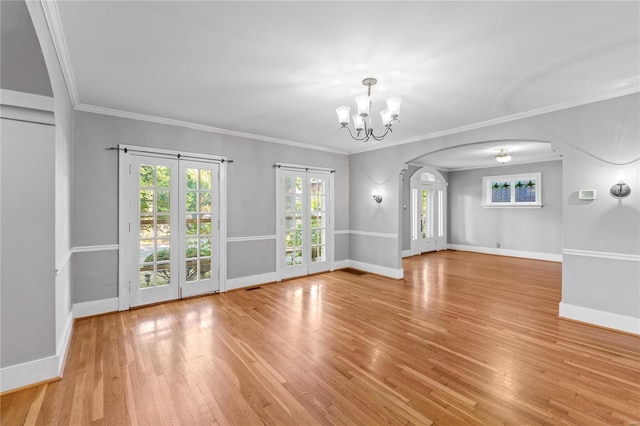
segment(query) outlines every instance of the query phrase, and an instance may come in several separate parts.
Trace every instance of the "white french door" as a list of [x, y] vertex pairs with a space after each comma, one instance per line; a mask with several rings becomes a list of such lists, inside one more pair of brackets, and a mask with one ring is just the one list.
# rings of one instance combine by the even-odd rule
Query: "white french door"
[[121, 172], [121, 190], [127, 194], [122, 196], [121, 217], [129, 223], [121, 223], [121, 246], [122, 254], [121, 276], [128, 285], [129, 297], [129, 306], [140, 306], [219, 290], [220, 248], [220, 199], [219, 164], [215, 162], [193, 161], [131, 154], [123, 157], [126, 163], [121, 165], [128, 173]]
[[177, 279], [179, 242], [177, 229], [178, 217], [176, 209], [179, 203], [177, 181], [178, 161], [160, 158], [149, 158], [132, 156], [130, 166], [131, 175], [130, 184], [132, 188], [131, 199], [130, 237], [127, 252], [134, 256], [130, 263], [131, 267], [128, 272], [130, 284], [130, 296], [131, 306], [143, 305], [178, 298], [179, 284]]
[[417, 177], [411, 181], [411, 226], [412, 232], [411, 247], [411, 251], [413, 255], [431, 251], [443, 250], [447, 247], [446, 226], [446, 185], [442, 183], [426, 183], [420, 180], [420, 176], [426, 176], [426, 178], [436, 180], [433, 174], [427, 173], [419, 173]]
[[331, 270], [333, 240], [332, 211], [331, 207], [332, 197], [332, 173], [312, 172], [301, 170], [285, 170], [278, 168], [277, 173], [277, 275], [279, 280], [299, 276]]
[[181, 296], [185, 297], [212, 292], [219, 290], [219, 265], [220, 259], [219, 246], [219, 230], [220, 226], [219, 211], [220, 202], [219, 179], [219, 164], [213, 163], [186, 161], [180, 160], [181, 191], [179, 193], [182, 199], [180, 205], [180, 222], [181, 250], [179, 275], [181, 283]]

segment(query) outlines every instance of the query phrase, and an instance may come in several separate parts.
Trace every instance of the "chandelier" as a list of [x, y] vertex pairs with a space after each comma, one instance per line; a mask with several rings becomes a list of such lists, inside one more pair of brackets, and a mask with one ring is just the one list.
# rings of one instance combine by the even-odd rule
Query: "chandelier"
[[381, 135], [375, 135], [369, 120], [370, 110], [372, 105], [371, 96], [371, 87], [377, 83], [377, 79], [373, 78], [365, 78], [362, 82], [363, 86], [367, 86], [367, 95], [357, 96], [356, 101], [358, 109], [358, 113], [352, 116], [355, 135], [348, 126], [349, 122], [350, 106], [340, 106], [336, 110], [341, 129], [346, 128], [349, 132], [351, 137], [356, 140], [366, 142], [371, 138], [377, 141], [382, 140], [391, 130], [392, 124], [398, 120], [401, 99], [397, 97], [387, 98], [387, 108], [381, 111], [380, 113], [385, 130]]
[[495, 157], [496, 160], [501, 163], [505, 163], [510, 161], [511, 160], [511, 156], [509, 152], [506, 148], [501, 148], [499, 152]]

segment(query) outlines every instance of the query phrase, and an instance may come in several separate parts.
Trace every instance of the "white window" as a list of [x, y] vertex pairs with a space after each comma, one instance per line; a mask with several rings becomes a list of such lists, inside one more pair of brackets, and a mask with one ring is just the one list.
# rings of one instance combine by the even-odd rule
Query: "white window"
[[541, 172], [515, 175], [508, 175], [483, 177], [483, 207], [542, 207], [541, 186]]

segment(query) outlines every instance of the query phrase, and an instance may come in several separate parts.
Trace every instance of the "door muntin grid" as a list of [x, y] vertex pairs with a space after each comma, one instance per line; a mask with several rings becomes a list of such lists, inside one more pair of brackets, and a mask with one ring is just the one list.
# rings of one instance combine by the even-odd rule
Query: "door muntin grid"
[[304, 248], [305, 234], [304, 199], [305, 195], [304, 186], [304, 179], [300, 176], [284, 176], [284, 185], [285, 219], [284, 223], [285, 241], [285, 267], [299, 266], [304, 264]]
[[171, 285], [171, 173], [171, 166], [148, 164], [141, 164], [138, 168], [138, 220], [139, 224], [138, 247], [139, 258], [138, 265], [139, 272], [138, 285], [140, 289]]
[[326, 245], [327, 240], [326, 236], [327, 230], [327, 191], [328, 183], [326, 179], [315, 177], [309, 177], [309, 198], [310, 226], [311, 236], [310, 240], [311, 256], [311, 262], [314, 263], [326, 261], [327, 248]]
[[213, 247], [212, 213], [214, 205], [214, 192], [213, 177], [211, 169], [205, 168], [190, 167], [185, 170], [184, 178], [185, 202], [185, 210], [186, 214], [185, 225], [184, 253], [185, 257], [185, 274], [184, 278], [186, 282], [194, 282], [211, 278]]

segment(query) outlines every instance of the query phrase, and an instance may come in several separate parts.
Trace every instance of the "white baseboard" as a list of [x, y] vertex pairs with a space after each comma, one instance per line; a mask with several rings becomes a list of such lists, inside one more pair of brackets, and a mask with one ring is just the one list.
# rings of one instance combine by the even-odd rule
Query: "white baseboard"
[[640, 318], [633, 317], [612, 313], [560, 302], [559, 307], [559, 316], [565, 318], [626, 332], [640, 335]]
[[[396, 279], [401, 279], [404, 277], [404, 273], [403, 269], [394, 269], [347, 259], [347, 260], [334, 261], [333, 270], [348, 268], [350, 267], [372, 273], [385, 276]], [[226, 291], [238, 289], [277, 281], [277, 276], [276, 272], [272, 272], [262, 274], [229, 279], [226, 282]]]
[[119, 299], [117, 298], [104, 299], [86, 302], [76, 303], [73, 306], [73, 314], [74, 318], [79, 318], [118, 311], [119, 307], [118, 302]]
[[349, 261], [347, 258], [346, 260], [336, 261], [334, 261], [333, 270], [335, 270], [347, 268], [349, 267]]
[[403, 250], [402, 253], [402, 258], [409, 257], [413, 255], [413, 254], [410, 248], [409, 250]]
[[74, 319], [73, 312], [69, 312], [65, 326], [63, 334], [57, 344], [56, 351], [59, 359], [58, 372], [59, 372], [58, 376], [62, 376], [62, 370], [65, 359], [66, 354], [68, 350], [73, 329]]
[[516, 257], [558, 262], [562, 262], [562, 254], [547, 253], [505, 249], [497, 248], [475, 246], [452, 244], [448, 244], [447, 249], [473, 252], [496, 255]]
[[36, 383], [51, 380], [61, 377], [65, 357], [68, 349], [73, 328], [73, 314], [69, 313], [63, 334], [56, 345], [56, 349], [57, 353], [54, 355], [6, 367], [0, 369], [0, 392], [4, 392], [23, 387]]
[[404, 272], [402, 268], [398, 269], [395, 269], [367, 263], [353, 260], [349, 260], [349, 267], [380, 275], [395, 279], [402, 279], [404, 276]]
[[247, 287], [262, 284], [274, 282], [276, 281], [276, 271], [267, 273], [255, 275], [236, 278], [226, 280], [226, 291]]
[[19, 364], [10, 366], [0, 369], [0, 393], [30, 385], [31, 384], [50, 380], [59, 377], [59, 366], [61, 362], [58, 355], [54, 355], [47, 357]]

